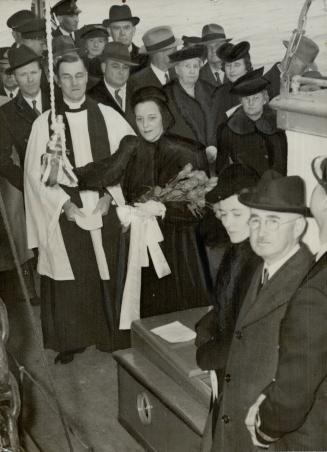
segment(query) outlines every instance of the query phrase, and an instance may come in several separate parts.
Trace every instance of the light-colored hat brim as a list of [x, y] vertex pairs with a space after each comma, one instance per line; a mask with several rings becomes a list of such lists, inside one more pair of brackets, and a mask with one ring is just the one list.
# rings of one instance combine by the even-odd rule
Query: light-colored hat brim
[[173, 48], [174, 48], [177, 46], [181, 46], [183, 45], [183, 41], [180, 39], [175, 39], [175, 42], [172, 43], [159, 49], [153, 50], [148, 51], [144, 45], [140, 47], [139, 52], [139, 54], [146, 55], [146, 54], [149, 55], [157, 53], [163, 51]]

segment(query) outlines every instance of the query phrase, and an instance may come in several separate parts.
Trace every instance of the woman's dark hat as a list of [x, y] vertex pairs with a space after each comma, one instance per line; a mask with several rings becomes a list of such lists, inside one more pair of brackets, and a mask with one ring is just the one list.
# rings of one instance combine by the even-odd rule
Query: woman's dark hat
[[268, 170], [263, 175], [257, 185], [246, 193], [241, 193], [239, 196], [239, 201], [243, 204], [249, 207], [264, 210], [289, 213], [296, 213], [305, 216], [311, 216], [310, 210], [306, 205], [306, 189], [304, 180], [298, 176], [283, 176], [279, 173], [273, 170]]
[[124, 21], [131, 21], [134, 26], [138, 24], [140, 22], [140, 18], [132, 15], [131, 11], [128, 5], [113, 5], [110, 7], [109, 14], [109, 18], [107, 23], [106, 21], [106, 26], [108, 26], [113, 23], [115, 22]]
[[247, 55], [249, 55], [250, 45], [250, 43], [246, 41], [243, 41], [235, 45], [228, 43], [223, 44], [217, 51], [217, 56], [224, 62], [232, 62], [243, 58]]
[[233, 195], [241, 193], [242, 190], [251, 188], [257, 184], [260, 178], [259, 174], [252, 168], [248, 166], [239, 163], [235, 163], [225, 167], [219, 174], [217, 185], [211, 191], [206, 194], [206, 201], [212, 204], [214, 204], [220, 201], [228, 198]]
[[8, 18], [7, 22], [7, 26], [13, 30], [15, 31], [17, 27], [24, 23], [25, 22], [30, 20], [36, 17], [34, 13], [30, 10], [20, 10], [15, 13]]
[[312, 170], [313, 173], [317, 181], [324, 189], [327, 194], [327, 157], [325, 156], [320, 156], [313, 159], [313, 160], [311, 164]]
[[148, 101], [155, 101], [157, 100], [161, 102], [161, 103], [168, 104], [168, 98], [165, 92], [160, 88], [152, 86], [147, 86], [139, 89], [134, 92], [132, 96], [131, 101], [132, 108], [133, 108], [139, 103], [145, 102]]
[[189, 36], [183, 35], [182, 38], [183, 43], [183, 47], [187, 48], [190, 47], [203, 44], [202, 43], [202, 39], [201, 37], [193, 36]]
[[55, 4], [51, 9], [51, 12], [56, 14], [60, 16], [65, 15], [77, 15], [81, 13], [81, 11], [77, 6], [77, 0], [61, 0]]
[[131, 57], [129, 52], [127, 46], [119, 42], [110, 42], [105, 45], [101, 58], [102, 61], [106, 61], [108, 59], [114, 60], [125, 64], [129, 66], [138, 66], [138, 64], [131, 61]]
[[230, 89], [230, 93], [238, 95], [242, 97], [246, 96], [253, 95], [262, 91], [270, 84], [269, 80], [268, 80], [262, 76], [265, 67], [261, 67], [261, 68], [248, 72], [235, 81]]
[[201, 45], [197, 45], [189, 47], [184, 47], [184, 48], [173, 53], [169, 55], [169, 58], [170, 62], [174, 63], [178, 63], [189, 59], [197, 58], [202, 59], [204, 55], [204, 47]]
[[41, 57], [28, 47], [24, 45], [20, 45], [19, 47], [12, 47], [8, 52], [8, 56], [10, 67], [10, 72], [11, 72], [16, 69], [24, 66], [32, 62], [41, 60]]
[[89, 39], [97, 37], [109, 38], [107, 37], [109, 36], [108, 32], [104, 26], [99, 24], [89, 24], [81, 28], [80, 33], [80, 38], [83, 39]]
[[217, 24], [212, 23], [210, 24], [204, 25], [202, 29], [202, 42], [203, 44], [207, 44], [213, 42], [227, 42], [231, 41], [231, 38], [229, 39], [226, 38], [225, 32], [223, 27]]

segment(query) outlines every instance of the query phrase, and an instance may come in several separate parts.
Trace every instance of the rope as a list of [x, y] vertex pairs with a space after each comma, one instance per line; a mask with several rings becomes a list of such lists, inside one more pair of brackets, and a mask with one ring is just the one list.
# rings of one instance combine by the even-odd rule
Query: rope
[[56, 120], [55, 101], [54, 75], [53, 64], [52, 38], [51, 12], [50, 4], [50, 0], [46, 0], [45, 4], [46, 14], [46, 35], [48, 54], [49, 75], [50, 93], [50, 99], [52, 127], [55, 127]]

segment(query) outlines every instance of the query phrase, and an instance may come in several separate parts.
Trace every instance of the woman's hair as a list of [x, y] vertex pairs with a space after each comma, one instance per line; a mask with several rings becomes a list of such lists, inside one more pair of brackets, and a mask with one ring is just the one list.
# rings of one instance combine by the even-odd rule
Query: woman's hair
[[162, 116], [163, 128], [165, 132], [174, 125], [174, 118], [168, 106], [168, 98], [166, 94], [162, 89], [152, 86], [148, 86], [139, 89], [133, 93], [131, 101], [131, 105], [135, 113], [135, 108], [138, 104], [143, 103], [150, 101], [154, 102], [158, 107]]
[[[249, 72], [253, 70], [253, 67], [251, 62], [251, 58], [249, 53], [247, 53], [244, 57], [240, 58], [240, 59], [244, 60], [246, 71]], [[222, 61], [222, 69], [225, 73], [225, 66], [226, 62], [224, 61]]]

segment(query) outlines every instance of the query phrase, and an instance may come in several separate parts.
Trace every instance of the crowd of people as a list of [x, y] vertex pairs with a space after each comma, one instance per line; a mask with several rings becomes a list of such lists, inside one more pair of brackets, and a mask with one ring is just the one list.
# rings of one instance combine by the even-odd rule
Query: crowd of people
[[[197, 364], [211, 374], [213, 393], [202, 450], [228, 452], [246, 452], [262, 447], [271, 450], [327, 450], [326, 388], [327, 340], [322, 318], [327, 314], [326, 259], [327, 221], [327, 159], [316, 159], [312, 167], [318, 183], [311, 198], [311, 213], [305, 199], [305, 182], [298, 176], [287, 176], [288, 143], [285, 131], [278, 128], [275, 111], [268, 104], [279, 92], [283, 57], [268, 72], [252, 63], [250, 42], [229, 38], [220, 24], [203, 24], [201, 36], [176, 37], [171, 26], [163, 25], [146, 30], [141, 49], [133, 41], [140, 18], [133, 15], [127, 4], [112, 5], [102, 23], [78, 27], [81, 12], [75, 0], [61, 0], [52, 7], [53, 23], [52, 48], [54, 67], [49, 70], [45, 20], [28, 10], [18, 11], [6, 21], [16, 42], [0, 50], [0, 187], [31, 302], [40, 305], [44, 347], [58, 352], [54, 362], [66, 364], [92, 344], [105, 353], [130, 346], [130, 322], [136, 319], [203, 306], [211, 307], [196, 326]], [[167, 186], [189, 163], [197, 173], [219, 178], [216, 186], [206, 194], [206, 204], [200, 217], [191, 212], [186, 201], [151, 202], [142, 198], [151, 188]], [[53, 134], [49, 78], [54, 74], [55, 111], [63, 118], [68, 162], [74, 172], [75, 184], [45, 183], [43, 159]], [[314, 61], [320, 48], [304, 34], [289, 65], [289, 75], [321, 76]], [[0, 223], [0, 276], [15, 279], [14, 263], [5, 229]], [[308, 217], [312, 213], [320, 229], [321, 250], [315, 258], [302, 241]], [[219, 250], [216, 262], [212, 250]]]

